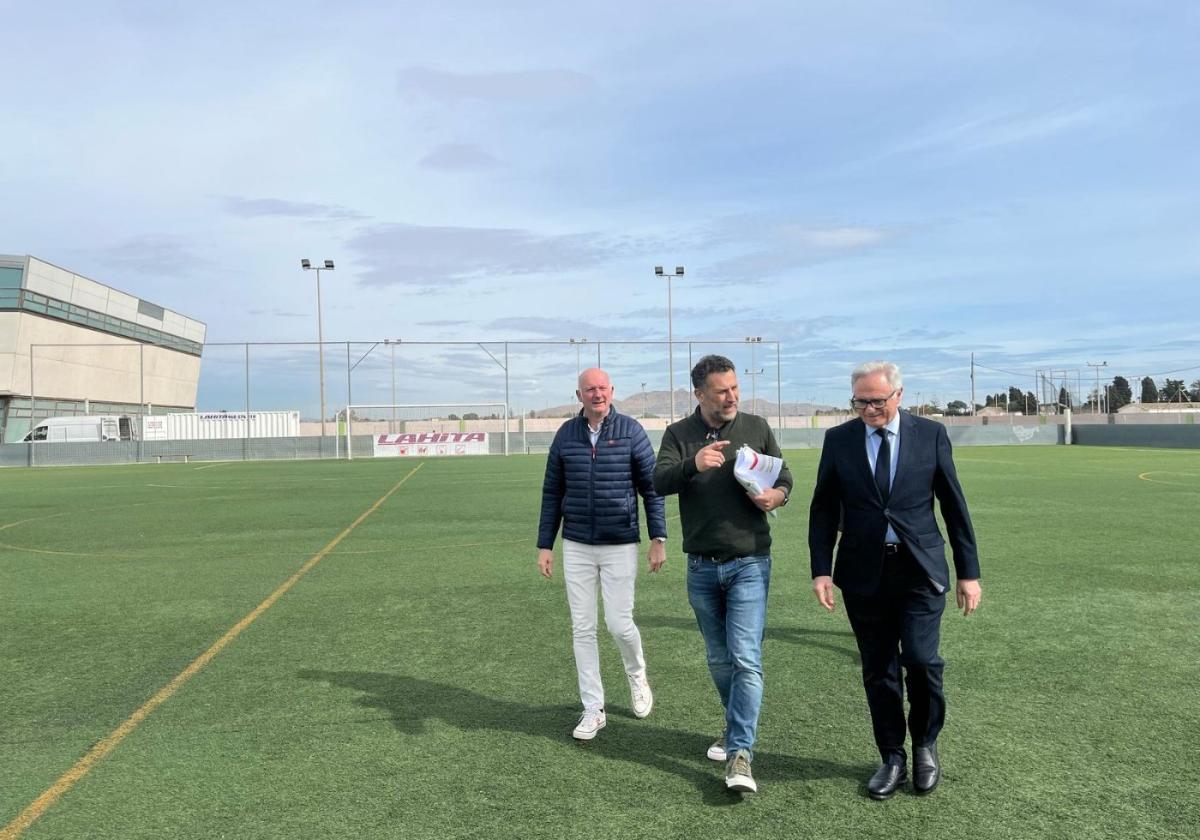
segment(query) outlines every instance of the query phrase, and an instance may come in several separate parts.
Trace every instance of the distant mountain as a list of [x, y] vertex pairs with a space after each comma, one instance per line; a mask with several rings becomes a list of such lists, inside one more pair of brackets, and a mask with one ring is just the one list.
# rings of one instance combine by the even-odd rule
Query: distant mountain
[[[643, 394], [638, 392], [628, 398], [615, 400], [614, 404], [620, 412], [637, 418], [646, 417], [668, 418], [671, 413], [670, 392], [666, 390], [645, 392], [643, 404]], [[743, 391], [743, 398], [739, 406], [740, 410], [764, 416], [778, 416], [778, 403], [760, 397], [751, 404], [750, 396]], [[818, 411], [830, 411], [832, 406], [821, 404], [785, 402], [782, 407], [786, 416], [811, 415]], [[535, 410], [534, 416], [550, 418], [572, 416], [580, 411], [580, 404], [576, 402]], [[677, 388], [675, 399], [675, 415], [677, 419], [692, 412], [696, 404], [691, 391]]]

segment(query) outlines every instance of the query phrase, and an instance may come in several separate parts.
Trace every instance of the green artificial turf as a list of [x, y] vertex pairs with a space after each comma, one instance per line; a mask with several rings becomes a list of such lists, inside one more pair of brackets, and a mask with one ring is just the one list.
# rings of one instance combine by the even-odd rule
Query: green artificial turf
[[805, 508], [818, 453], [788, 452], [798, 489], [777, 521], [765, 656], [766, 690], [754, 769], [761, 793], [744, 798], [725, 792], [718, 767], [703, 755], [720, 726], [720, 711], [685, 594], [675, 500], [667, 502], [673, 536], [663, 572], [639, 577], [637, 609], [657, 705], [648, 720], [633, 719], [616, 649], [601, 631], [609, 723], [594, 742], [578, 745], [568, 735], [578, 711], [568, 615], [560, 573], [549, 583], [536, 575], [534, 539], [544, 458], [396, 459], [4, 470], [0, 487], [0, 824], [4, 825], [420, 464], [420, 469], [20, 835], [24, 838], [672, 838], [676, 837], [1169, 838], [1200, 835], [1199, 579], [1196, 518], [1200, 507], [1200, 451], [980, 446], [955, 453], [979, 536], [985, 604], [968, 620], [948, 609], [942, 635], [950, 718], [940, 741], [945, 781], [932, 795], [872, 802], [862, 788], [876, 761], [854, 644], [844, 613], [819, 610], [809, 590]]

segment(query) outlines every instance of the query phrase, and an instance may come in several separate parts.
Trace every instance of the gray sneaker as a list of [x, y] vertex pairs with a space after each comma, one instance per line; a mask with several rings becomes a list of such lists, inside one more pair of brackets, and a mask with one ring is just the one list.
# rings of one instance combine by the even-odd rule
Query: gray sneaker
[[708, 759], [718, 762], [726, 762], [728, 758], [725, 747], [725, 739], [723, 735], [710, 746], [707, 751], [707, 755]]
[[726, 765], [725, 781], [727, 789], [734, 791], [746, 793], [752, 793], [757, 791], [757, 786], [752, 775], [748, 750], [738, 750]]

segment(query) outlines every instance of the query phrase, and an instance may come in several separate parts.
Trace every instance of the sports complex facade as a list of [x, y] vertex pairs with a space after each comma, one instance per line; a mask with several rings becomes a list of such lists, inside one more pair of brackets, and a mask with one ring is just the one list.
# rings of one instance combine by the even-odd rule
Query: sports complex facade
[[0, 255], [0, 442], [20, 441], [36, 418], [90, 414], [142, 415], [194, 410], [206, 324], [29, 255]]

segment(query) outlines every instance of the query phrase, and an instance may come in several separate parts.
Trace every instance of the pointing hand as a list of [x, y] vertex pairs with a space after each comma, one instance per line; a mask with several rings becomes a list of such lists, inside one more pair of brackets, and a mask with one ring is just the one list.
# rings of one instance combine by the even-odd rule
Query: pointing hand
[[698, 471], [703, 472], [709, 469], [721, 467], [725, 461], [722, 449], [730, 444], [730, 440], [717, 440], [699, 450], [695, 457], [695, 463]]

